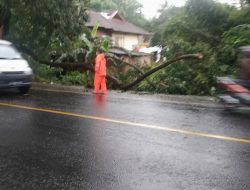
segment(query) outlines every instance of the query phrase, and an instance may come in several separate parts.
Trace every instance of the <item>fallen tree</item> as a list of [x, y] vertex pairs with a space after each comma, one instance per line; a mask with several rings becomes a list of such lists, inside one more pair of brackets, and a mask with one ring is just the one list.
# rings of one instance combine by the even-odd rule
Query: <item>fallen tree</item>
[[[156, 72], [164, 68], [181, 60], [190, 59], [202, 59], [203, 55], [199, 53], [195, 54], [187, 54], [179, 56], [171, 60], [163, 62], [163, 63], [156, 67], [150, 70], [145, 73], [139, 68], [134, 65], [124, 61], [118, 57], [112, 54], [107, 54], [107, 58], [109, 59], [113, 59], [121, 61], [124, 64], [128, 65], [133, 68], [141, 74], [136, 80], [128, 84], [123, 84], [120, 80], [113, 76], [109, 75], [107, 75], [107, 80], [112, 82], [113, 83], [115, 88], [121, 90], [126, 91], [130, 89], [144, 80], [147, 80], [147, 77]], [[84, 61], [80, 62], [66, 62], [58, 63], [56, 62], [39, 60], [38, 56], [37, 56], [30, 50], [24, 47], [18, 46], [19, 50], [28, 55], [33, 59], [39, 63], [48, 65], [52, 67], [59, 67], [66, 70], [88, 70], [92, 72], [94, 72], [94, 68], [93, 64], [89, 63], [85, 63]], [[154, 87], [156, 85], [152, 84], [148, 79], [148, 83]]]
[[[41, 64], [47, 65], [52, 67], [61, 68], [65, 70], [77, 70], [81, 71], [84, 70], [88, 70], [92, 72], [94, 72], [94, 69], [93, 64], [89, 63], [85, 63], [84, 61], [74, 62], [56, 62], [44, 60], [39, 59], [39, 58], [33, 51], [26, 47], [21, 45], [16, 45], [16, 46], [19, 50], [20, 51], [28, 56], [35, 61]], [[108, 75], [107, 74], [107, 79], [113, 83], [116, 88], [119, 88], [121, 85], [122, 84], [120, 80], [112, 76]]]
[[[109, 54], [107, 55], [110, 60], [114, 62], [116, 61], [120, 61], [124, 64], [129, 66], [133, 68], [137, 71], [142, 75], [144, 75], [144, 72], [139, 68], [135, 65], [128, 62], [126, 62], [120, 58], [113, 54]], [[150, 85], [154, 88], [155, 88], [155, 86], [150, 80], [146, 79], [145, 79], [148, 83]]]
[[4, 39], [3, 38], [7, 31], [9, 27], [10, 17], [10, 11], [7, 7], [3, 2], [0, 2], [0, 39]]
[[168, 61], [164, 62], [160, 65], [154, 68], [142, 75], [133, 82], [129, 84], [121, 86], [120, 89], [124, 91], [125, 91], [133, 87], [138, 84], [152, 74], [170, 65], [171, 64], [172, 64], [184, 59], [202, 59], [203, 57], [203, 55], [199, 53], [197, 54], [188, 54], [177, 57], [175, 59]]

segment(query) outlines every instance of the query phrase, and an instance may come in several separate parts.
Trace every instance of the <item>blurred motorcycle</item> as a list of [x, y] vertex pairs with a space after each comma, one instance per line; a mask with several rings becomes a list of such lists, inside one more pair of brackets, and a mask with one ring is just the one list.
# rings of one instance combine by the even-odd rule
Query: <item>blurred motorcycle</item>
[[217, 82], [219, 86], [224, 92], [223, 94], [218, 96], [220, 100], [220, 101], [224, 106], [227, 109], [247, 108], [250, 109], [250, 46], [245, 46], [240, 48], [241, 53], [242, 51], [243, 57], [240, 63], [240, 79], [233, 79], [229, 77], [217, 77]]

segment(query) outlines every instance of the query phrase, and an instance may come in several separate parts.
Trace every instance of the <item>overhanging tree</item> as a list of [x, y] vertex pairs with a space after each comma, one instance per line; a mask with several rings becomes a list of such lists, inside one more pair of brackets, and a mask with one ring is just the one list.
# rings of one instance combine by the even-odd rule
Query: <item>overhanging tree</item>
[[10, 9], [8, 8], [8, 4], [3, 1], [1, 1], [0, 4], [0, 39], [3, 38], [8, 29], [9, 25], [10, 15]]
[[76, 42], [81, 34], [83, 33], [84, 23], [87, 17], [85, 13], [89, 3], [89, 0], [45, 0], [41, 1], [23, 0], [2, 0], [0, 5], [4, 8], [1, 15], [0, 21], [5, 20], [9, 21], [9, 30], [5, 38], [10, 40], [21, 47], [24, 47], [31, 50], [39, 57], [46, 58], [51, 51], [62, 52], [74, 48]]

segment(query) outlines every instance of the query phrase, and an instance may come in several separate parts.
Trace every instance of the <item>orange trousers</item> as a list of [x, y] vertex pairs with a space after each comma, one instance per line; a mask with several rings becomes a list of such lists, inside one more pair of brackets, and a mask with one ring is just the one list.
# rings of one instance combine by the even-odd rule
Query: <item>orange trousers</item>
[[106, 76], [101, 76], [97, 74], [95, 74], [94, 81], [94, 93], [99, 93], [100, 88], [102, 90], [100, 91], [104, 94], [106, 94], [107, 90], [106, 83]]

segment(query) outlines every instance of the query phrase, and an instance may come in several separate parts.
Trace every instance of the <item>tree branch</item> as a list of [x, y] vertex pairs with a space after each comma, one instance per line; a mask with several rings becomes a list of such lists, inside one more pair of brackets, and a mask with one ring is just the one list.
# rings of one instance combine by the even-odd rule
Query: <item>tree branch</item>
[[[139, 68], [135, 65], [128, 62], [123, 61], [122, 59], [117, 56], [113, 54], [109, 54], [111, 53], [107, 54], [107, 57], [113, 59], [120, 61], [125, 64], [133, 68], [137, 71], [142, 75], [144, 75], [144, 72]], [[154, 89], [155, 87], [155, 85], [148, 79], [145, 80], [148, 82], [149, 86], [150, 84]]]
[[121, 89], [125, 91], [136, 85], [152, 74], [167, 66], [176, 62], [183, 59], [202, 59], [203, 57], [203, 55], [201, 54], [185, 54], [187, 55], [183, 55], [176, 58], [172, 60], [165, 62], [157, 67], [156, 67], [151, 70], [147, 72], [143, 75], [141, 76], [133, 82], [127, 85], [122, 86]]

